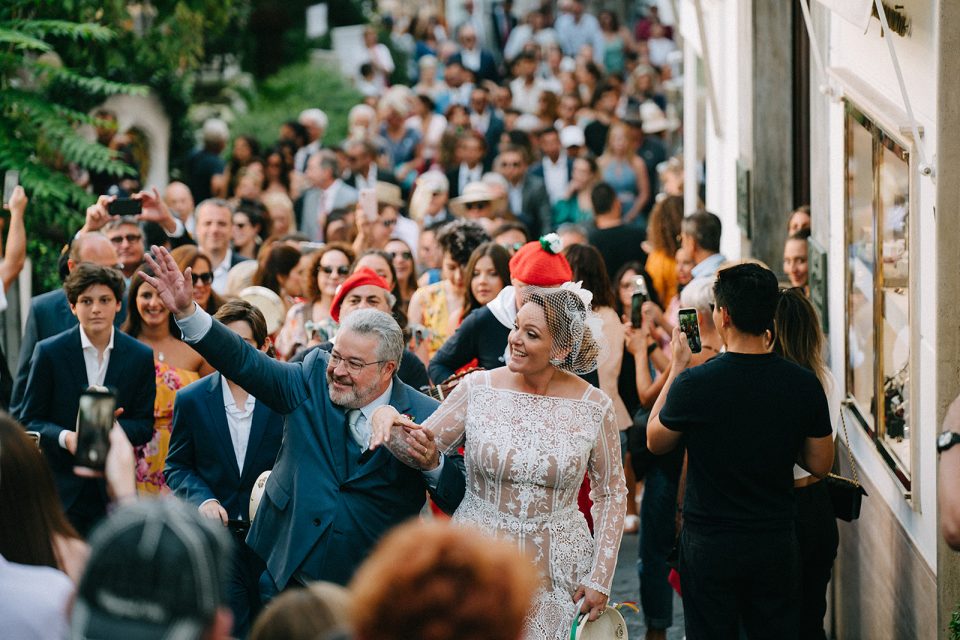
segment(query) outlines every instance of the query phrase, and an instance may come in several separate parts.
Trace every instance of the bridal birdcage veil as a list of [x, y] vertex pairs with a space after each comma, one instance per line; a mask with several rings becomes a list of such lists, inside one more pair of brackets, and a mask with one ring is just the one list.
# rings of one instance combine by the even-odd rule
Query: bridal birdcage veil
[[602, 329], [602, 320], [591, 308], [593, 294], [578, 283], [567, 282], [556, 288], [526, 287], [522, 293], [521, 304], [532, 303], [542, 308], [553, 340], [552, 365], [580, 376], [597, 369], [599, 360], [605, 354], [607, 346]]

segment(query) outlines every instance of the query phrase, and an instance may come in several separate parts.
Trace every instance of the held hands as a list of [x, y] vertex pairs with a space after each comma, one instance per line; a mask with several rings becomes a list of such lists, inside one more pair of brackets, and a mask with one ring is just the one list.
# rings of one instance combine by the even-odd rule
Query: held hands
[[145, 261], [155, 275], [151, 276], [141, 271], [139, 272], [146, 282], [156, 289], [159, 296], [165, 307], [174, 314], [177, 319], [183, 319], [193, 314], [194, 310], [192, 275], [192, 269], [188, 267], [182, 274], [175, 261], [165, 248], [153, 246], [150, 253], [145, 254]]
[[592, 622], [596, 620], [602, 614], [606, 607], [608, 601], [608, 597], [602, 593], [593, 589], [580, 585], [575, 593], [573, 597], [573, 602], [580, 602], [579, 613], [589, 613], [588, 620]]
[[439, 464], [439, 451], [436, 445], [435, 436], [431, 431], [403, 416], [392, 406], [386, 405], [377, 409], [372, 416], [372, 433], [370, 443], [371, 452], [383, 444], [395, 457], [408, 466], [424, 471], [436, 469]]
[[671, 366], [674, 372], [678, 374], [689, 366], [692, 355], [686, 335], [677, 326], [673, 330], [671, 345], [671, 354], [672, 352]]

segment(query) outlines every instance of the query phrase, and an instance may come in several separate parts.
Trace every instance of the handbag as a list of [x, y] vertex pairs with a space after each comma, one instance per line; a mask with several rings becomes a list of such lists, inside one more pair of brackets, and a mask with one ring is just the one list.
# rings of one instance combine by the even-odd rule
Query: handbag
[[858, 480], [857, 467], [853, 458], [842, 408], [840, 413], [845, 442], [853, 478], [848, 478], [831, 472], [824, 480], [833, 508], [835, 517], [848, 522], [855, 520], [859, 517], [862, 504], [862, 498], [868, 495]]
[[573, 620], [569, 636], [569, 640], [627, 640], [628, 636], [625, 620], [617, 608], [608, 604], [603, 613], [593, 622], [588, 622], [588, 613], [578, 613]]

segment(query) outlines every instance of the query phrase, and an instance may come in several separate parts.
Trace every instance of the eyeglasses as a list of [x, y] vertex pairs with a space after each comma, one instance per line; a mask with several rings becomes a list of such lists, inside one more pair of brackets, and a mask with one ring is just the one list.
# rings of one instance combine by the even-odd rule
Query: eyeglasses
[[341, 362], [346, 366], [347, 371], [353, 374], [358, 374], [367, 366], [375, 364], [380, 364], [386, 361], [363, 362], [355, 359], [346, 359], [336, 352], [334, 350], [330, 355], [329, 361], [330, 365], [334, 370], [339, 366]]
[[480, 209], [488, 207], [491, 204], [487, 201], [483, 201], [479, 202], [469, 202], [464, 204], [465, 208], [468, 210], [476, 209]]
[[335, 270], [338, 275], [343, 276], [348, 275], [350, 270], [350, 266], [341, 266], [335, 267], [325, 266], [321, 265], [318, 269], [328, 275], [333, 274]]
[[392, 260], [397, 258], [398, 256], [403, 258], [405, 260], [412, 260], [413, 256], [412, 252], [408, 251], [404, 251], [400, 252], [385, 252]]
[[208, 272], [204, 273], [191, 273], [192, 281], [194, 286], [201, 282], [205, 285], [209, 286], [212, 282], [214, 277], [212, 272]]
[[120, 235], [114, 236], [110, 238], [111, 243], [118, 245], [122, 244], [125, 240], [129, 244], [133, 244], [142, 241], [142, 234], [127, 234], [125, 235]]

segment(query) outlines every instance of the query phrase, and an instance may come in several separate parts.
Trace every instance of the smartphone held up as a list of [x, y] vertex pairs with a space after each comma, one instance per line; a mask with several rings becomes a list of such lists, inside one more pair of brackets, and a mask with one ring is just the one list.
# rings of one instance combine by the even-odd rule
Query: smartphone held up
[[678, 314], [678, 325], [680, 330], [685, 335], [692, 353], [700, 353], [702, 349], [701, 339], [698, 321], [697, 312], [696, 308], [681, 308]]
[[99, 390], [89, 389], [81, 394], [77, 422], [77, 446], [75, 456], [75, 471], [80, 475], [102, 475], [110, 445], [109, 434], [113, 425], [116, 406], [116, 396], [108, 390]]
[[4, 178], [3, 204], [9, 204], [15, 189], [19, 184], [20, 171], [15, 170], [6, 170]]
[[634, 292], [631, 298], [630, 324], [635, 329], [640, 327], [643, 319], [642, 312], [643, 303], [649, 300], [649, 295], [645, 279], [641, 276], [637, 276], [634, 283]]

